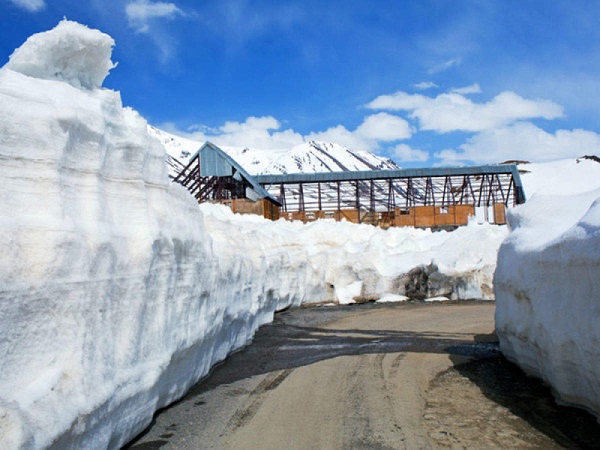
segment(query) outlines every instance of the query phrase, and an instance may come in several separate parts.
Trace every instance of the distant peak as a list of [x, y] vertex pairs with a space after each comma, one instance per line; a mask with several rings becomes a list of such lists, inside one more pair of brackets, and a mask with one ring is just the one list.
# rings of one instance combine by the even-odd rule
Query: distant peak
[[600, 158], [598, 156], [594, 155], [586, 155], [579, 159], [585, 159], [594, 161], [600, 163]]

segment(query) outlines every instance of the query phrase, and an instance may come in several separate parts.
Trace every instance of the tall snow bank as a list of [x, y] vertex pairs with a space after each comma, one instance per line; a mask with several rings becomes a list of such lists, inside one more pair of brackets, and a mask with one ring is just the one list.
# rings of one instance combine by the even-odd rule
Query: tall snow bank
[[[122, 106], [119, 93], [101, 89], [79, 89], [73, 79], [93, 80], [97, 58], [78, 59], [78, 55], [92, 53], [97, 42], [110, 39], [89, 40], [87, 28], [69, 24], [69, 33], [60, 34], [59, 51], [51, 51], [57, 33], [38, 35], [39, 54], [31, 53], [32, 60], [56, 55], [57, 61], [46, 60], [47, 67], [59, 67], [66, 61], [84, 64], [79, 71], [65, 66], [66, 80], [34, 77], [11, 69], [11, 63], [0, 70], [0, 176], [4, 183], [0, 195], [0, 360], [0, 448], [117, 448], [148, 425], [155, 410], [179, 398], [189, 387], [232, 350], [245, 344], [260, 325], [271, 319], [281, 281], [255, 279], [264, 266], [259, 254], [217, 258], [195, 201], [185, 190], [167, 180], [163, 147], [146, 133], [147, 123], [136, 112]], [[299, 301], [295, 291], [286, 297], [287, 305]], [[304, 274], [300, 271], [288, 274], [289, 283]]]
[[[405, 296], [420, 300], [430, 297], [445, 296], [451, 299], [493, 299], [492, 281], [498, 247], [507, 234], [507, 228], [487, 224], [481, 225], [474, 222], [453, 232], [440, 232], [411, 228], [392, 228], [385, 230], [378, 227], [328, 220], [321, 220], [306, 224], [282, 220], [271, 222], [256, 216], [245, 216], [234, 214], [223, 206], [203, 204], [200, 208], [204, 215], [205, 224], [213, 240], [213, 245], [218, 254], [234, 253], [241, 255], [251, 254], [251, 248], [259, 249], [266, 258], [266, 270], [268, 274], [282, 267], [284, 273], [297, 271], [296, 264], [308, 264], [307, 279], [299, 291], [313, 294], [303, 298], [302, 303], [331, 300], [346, 304], [380, 299], [388, 294]], [[242, 230], [239, 242], [231, 230]]]
[[496, 296], [496, 328], [503, 353], [527, 372], [543, 379], [551, 385], [560, 401], [581, 406], [600, 416], [600, 188], [589, 192], [567, 196], [548, 196], [538, 195], [510, 212], [508, 217], [512, 232], [500, 248], [494, 284]]
[[421, 230], [382, 230], [367, 226], [329, 222], [306, 225], [236, 216], [222, 207], [207, 205], [200, 209], [183, 187], [168, 182], [162, 145], [147, 134], [147, 122], [134, 111], [123, 107], [119, 93], [98, 88], [111, 63], [106, 51], [113, 41], [103, 34], [69, 22], [61, 22], [56, 29], [30, 39], [0, 72], [0, 216], [0, 448], [118, 448], [146, 427], [156, 410], [176, 400], [230, 352], [246, 344], [260, 325], [272, 320], [274, 311], [291, 305], [336, 300], [348, 302], [406, 293], [407, 287], [423, 295], [453, 292], [455, 298], [489, 296], [495, 253], [505, 234], [505, 228], [473, 225], [452, 233], [433, 233]]
[[64, 81], [78, 88], [93, 89], [100, 88], [109, 71], [115, 66], [110, 59], [114, 42], [110, 36], [75, 22], [63, 20], [52, 30], [32, 35], [27, 41], [12, 54], [5, 68], [33, 77], [43, 79]]
[[[81, 90], [75, 80], [97, 86], [102, 77], [95, 66], [100, 60], [83, 56], [95, 53], [97, 42], [112, 43], [110, 38], [75, 24], [60, 22], [58, 32], [36, 35], [35, 44], [15, 53], [21, 69], [28, 58], [37, 61], [42, 80], [11, 69], [15, 63], [0, 69], [0, 176], [4, 183], [0, 195], [0, 355], [0, 448], [42, 448], [53, 444], [58, 448], [117, 447], [147, 424], [154, 410], [184, 392], [192, 379], [207, 371], [212, 358], [224, 357], [225, 347], [216, 337], [231, 324], [209, 320], [225, 312], [235, 319], [242, 307], [232, 304], [230, 309], [202, 299], [202, 290], [218, 282], [207, 275], [209, 244], [203, 231], [201, 215], [187, 193], [170, 185], [166, 177], [161, 146], [146, 135], [146, 122], [135, 112], [122, 106], [119, 94], [108, 90]], [[63, 76], [53, 79], [40, 68], [64, 67]], [[208, 359], [198, 356], [210, 352]], [[59, 49], [51, 50], [57, 40]]]
[[559, 196], [580, 194], [600, 188], [600, 163], [591, 159], [583, 157], [575, 159], [566, 159], [541, 163], [530, 163], [519, 165], [519, 170], [521, 173], [521, 178], [526, 197], [528, 199], [535, 195], [552, 195]]

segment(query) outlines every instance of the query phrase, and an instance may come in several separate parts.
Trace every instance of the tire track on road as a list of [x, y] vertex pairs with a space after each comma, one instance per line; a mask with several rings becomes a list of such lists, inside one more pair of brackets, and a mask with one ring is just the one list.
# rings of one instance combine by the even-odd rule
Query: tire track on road
[[280, 371], [269, 373], [249, 395], [247, 400], [241, 408], [236, 411], [229, 421], [221, 436], [229, 434], [249, 423], [269, 396], [269, 392], [277, 388], [293, 371], [293, 369], [286, 369]]

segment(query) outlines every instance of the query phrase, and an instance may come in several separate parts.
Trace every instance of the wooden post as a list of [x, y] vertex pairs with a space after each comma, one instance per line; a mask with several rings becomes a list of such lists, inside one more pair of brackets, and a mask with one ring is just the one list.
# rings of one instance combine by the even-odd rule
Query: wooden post
[[370, 212], [374, 212], [375, 211], [375, 207], [374, 188], [374, 182], [372, 179], [370, 182]]
[[320, 212], [322, 209], [322, 205], [321, 188], [321, 184], [322, 183], [318, 182], [318, 208]]
[[300, 211], [304, 211], [305, 210], [305, 206], [303, 188], [303, 184], [301, 181], [299, 184], [299, 209]]

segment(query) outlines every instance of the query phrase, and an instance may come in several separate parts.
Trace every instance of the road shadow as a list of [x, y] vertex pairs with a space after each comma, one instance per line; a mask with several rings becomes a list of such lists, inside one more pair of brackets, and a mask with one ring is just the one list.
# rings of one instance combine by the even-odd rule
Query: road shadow
[[[572, 449], [600, 449], [600, 425], [594, 416], [582, 409], [557, 405], [550, 388], [538, 379], [527, 376], [517, 365], [510, 362], [500, 352], [481, 358], [474, 359], [465, 363], [463, 358], [457, 355], [462, 349], [449, 347], [448, 352], [452, 354], [451, 359], [455, 364], [453, 369], [479, 387], [482, 393], [491, 401], [506, 408], [539, 431], [552, 439], [561, 446]], [[493, 339], [491, 334], [484, 338]]]
[[[450, 353], [449, 349], [456, 354], [481, 358], [498, 352], [498, 341], [487, 342], [483, 340], [475, 341], [472, 333], [417, 332], [395, 330], [341, 329], [323, 328], [318, 322], [327, 323], [346, 314], [348, 310], [358, 313], [362, 310], [371, 310], [378, 305], [359, 305], [350, 307], [339, 307], [328, 309], [296, 310], [277, 315], [273, 322], [260, 328], [254, 337], [251, 345], [229, 356], [224, 364], [216, 366], [208, 377], [190, 389], [184, 400], [200, 395], [225, 384], [231, 384], [243, 379], [276, 371], [293, 369], [338, 357], [370, 354], [405, 353], [411, 352], [426, 353]], [[385, 305], [381, 308], [394, 307]]]

